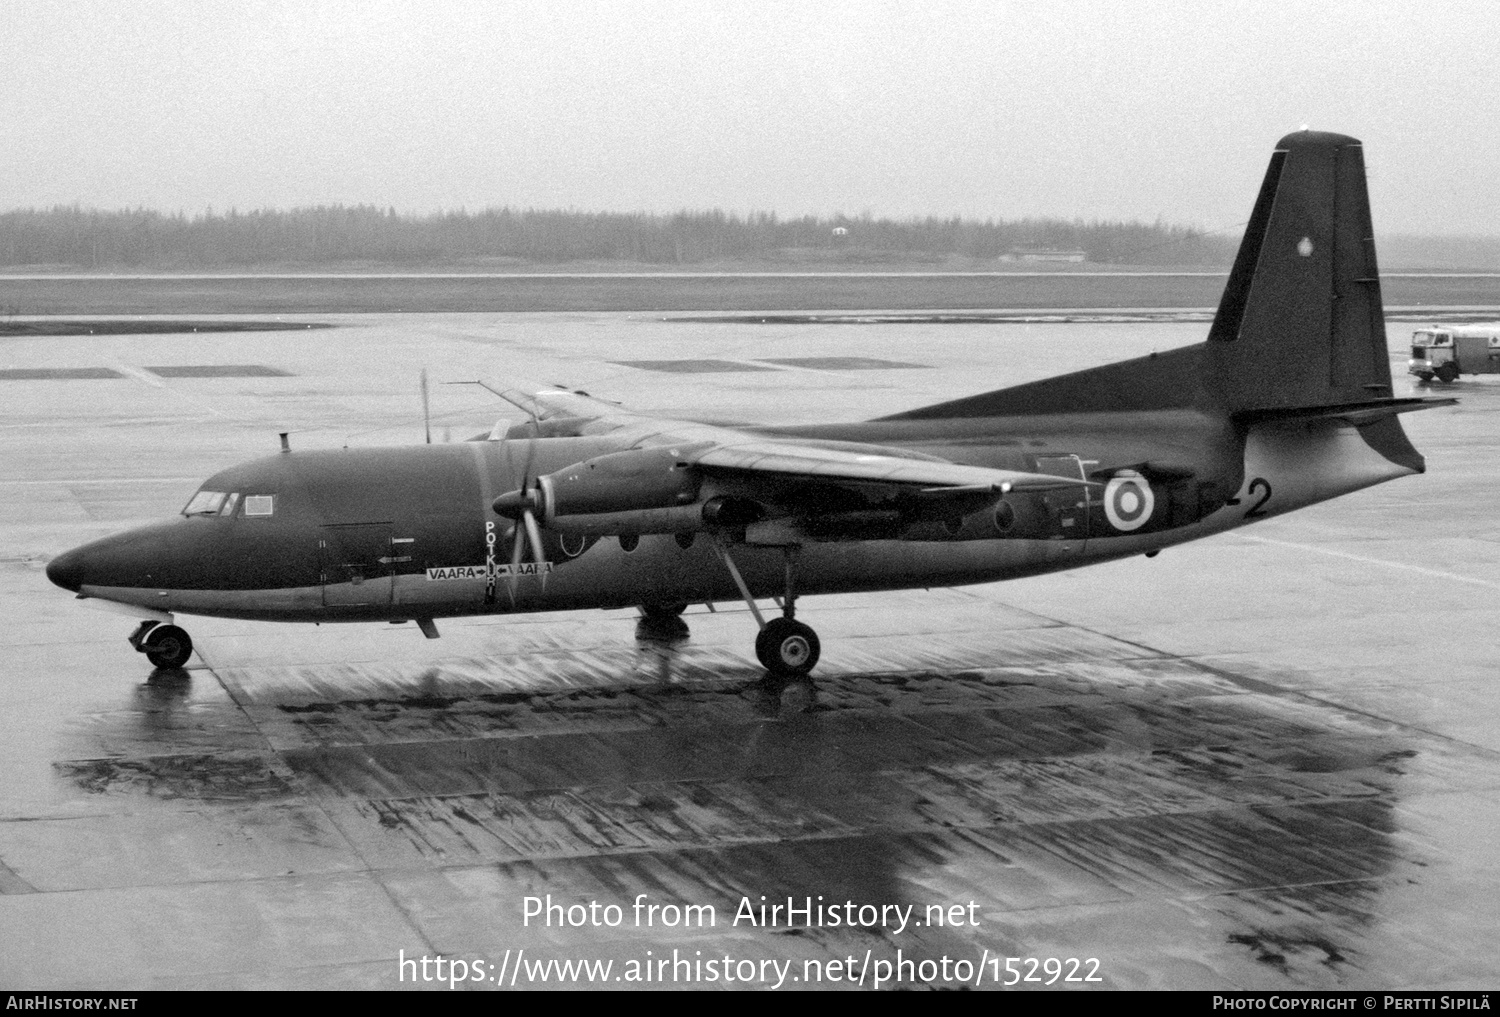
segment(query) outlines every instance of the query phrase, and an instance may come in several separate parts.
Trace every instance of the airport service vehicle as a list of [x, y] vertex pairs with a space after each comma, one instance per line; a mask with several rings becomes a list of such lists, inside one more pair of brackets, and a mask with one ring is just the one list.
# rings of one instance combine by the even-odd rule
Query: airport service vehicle
[[1444, 383], [1452, 383], [1462, 374], [1500, 373], [1500, 325], [1494, 324], [1461, 326], [1440, 326], [1418, 329], [1413, 333], [1408, 372], [1429, 383], [1435, 377]]
[[579, 391], [494, 391], [527, 410], [531, 420], [481, 441], [408, 447], [291, 451], [231, 467], [208, 479], [175, 519], [92, 542], [52, 559], [47, 576], [80, 597], [110, 601], [141, 620], [129, 641], [158, 667], [181, 667], [193, 651], [178, 614], [317, 623], [410, 621], [434, 639], [438, 620], [460, 616], [638, 606], [648, 622], [672, 630], [686, 604], [744, 600], [758, 624], [754, 653], [773, 676], [805, 676], [820, 657], [819, 639], [797, 612], [805, 595], [992, 582], [1155, 552], [1425, 469], [1399, 423], [1399, 414], [1453, 401], [1393, 396], [1361, 145], [1345, 135], [1303, 131], [1277, 144], [1206, 342], [847, 425], [734, 428], [642, 416]]

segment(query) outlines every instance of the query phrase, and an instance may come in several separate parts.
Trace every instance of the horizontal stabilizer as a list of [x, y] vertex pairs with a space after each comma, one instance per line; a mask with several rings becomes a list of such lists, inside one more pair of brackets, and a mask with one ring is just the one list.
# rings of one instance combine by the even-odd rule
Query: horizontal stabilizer
[[1451, 398], [1404, 398], [1319, 406], [1291, 407], [1240, 411], [1234, 415], [1237, 421], [1246, 424], [1285, 422], [1308, 422], [1316, 420], [1339, 420], [1354, 426], [1361, 426], [1403, 413], [1456, 404], [1458, 400]]

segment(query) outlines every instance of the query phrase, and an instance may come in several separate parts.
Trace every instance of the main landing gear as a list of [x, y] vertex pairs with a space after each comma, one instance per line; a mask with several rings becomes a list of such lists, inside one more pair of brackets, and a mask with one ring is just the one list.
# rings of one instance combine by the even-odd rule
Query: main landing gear
[[138, 652], [145, 653], [149, 661], [157, 668], [181, 668], [190, 660], [193, 650], [193, 645], [187, 631], [177, 626], [146, 619], [127, 639]]
[[765, 619], [728, 552], [721, 542], [715, 541], [715, 547], [760, 628], [755, 643], [755, 652], [758, 660], [776, 677], [797, 678], [807, 675], [818, 662], [821, 645], [813, 628], [795, 620], [795, 599], [794, 572], [798, 549], [795, 545], [783, 548], [785, 563], [785, 593], [781, 603], [783, 614], [780, 618]]
[[685, 602], [664, 605], [654, 604], [642, 605], [636, 631], [636, 638], [641, 641], [671, 643], [686, 640], [690, 635], [688, 625], [681, 617], [687, 606]]

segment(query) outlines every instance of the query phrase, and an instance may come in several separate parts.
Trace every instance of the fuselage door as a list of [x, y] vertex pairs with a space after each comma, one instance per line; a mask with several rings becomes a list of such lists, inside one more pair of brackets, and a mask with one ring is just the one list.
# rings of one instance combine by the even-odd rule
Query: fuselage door
[[[1068, 487], [1047, 491], [1043, 496], [1052, 530], [1051, 536], [1072, 540], [1085, 540], [1088, 534], [1089, 500], [1087, 487], [1081, 483], [1076, 487]], [[1035, 457], [1035, 472], [1083, 481], [1087, 479], [1082, 462], [1077, 455], [1044, 455]]]
[[320, 531], [319, 551], [325, 606], [389, 605], [392, 601], [393, 580], [398, 556], [410, 555], [409, 544], [393, 545], [391, 522], [324, 525]]

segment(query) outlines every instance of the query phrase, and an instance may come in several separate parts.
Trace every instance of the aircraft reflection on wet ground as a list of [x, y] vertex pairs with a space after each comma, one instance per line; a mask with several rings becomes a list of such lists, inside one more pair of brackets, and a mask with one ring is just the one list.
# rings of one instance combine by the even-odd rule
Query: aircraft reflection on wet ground
[[[607, 361], [632, 328], [659, 344], [672, 325], [604, 315], [553, 319], [348, 318], [315, 350], [248, 332], [224, 362], [285, 365], [293, 377], [131, 380], [130, 363], [168, 363], [172, 339], [134, 353], [129, 337], [79, 343], [76, 362], [121, 364], [122, 381], [18, 381], [5, 429], [7, 517], [15, 557], [0, 565], [0, 593], [13, 608], [0, 745], [0, 983], [20, 987], [392, 987], [400, 955], [500, 961], [508, 955], [626, 961], [681, 953], [793, 962], [863, 959], [1097, 958], [1102, 987], [1480, 987], [1494, 982], [1500, 864], [1500, 749], [1492, 668], [1496, 472], [1477, 451], [1492, 447], [1500, 387], [1460, 383], [1461, 407], [1416, 415], [1409, 427], [1429, 460], [1428, 475], [1137, 562], [992, 586], [808, 600], [832, 654], [813, 682], [769, 683], [743, 644], [744, 615], [690, 610], [683, 633], [642, 630], [631, 612], [452, 621], [433, 643], [408, 626], [314, 628], [202, 620], [193, 664], [147, 678], [110, 616], [83, 632], [72, 600], [43, 595], [45, 555], [171, 509], [212, 465], [261, 447], [287, 413], [321, 414], [342, 433], [379, 423], [391, 396], [367, 396], [416, 335], [454, 367], [497, 348], [552, 362], [562, 344], [637, 404], [670, 392]], [[741, 900], [828, 902], [973, 908], [974, 922], [893, 928], [732, 924]], [[713, 906], [714, 927], [525, 925], [523, 899], [550, 894], [558, 902]], [[890, 374], [797, 374], [798, 392], [831, 416], [872, 415], [895, 400]], [[1062, 361], [1149, 351], [1163, 325], [1120, 324], [1046, 333]], [[915, 385], [943, 388], [973, 368], [973, 342], [1034, 347], [1037, 334], [980, 338], [955, 324], [950, 347], [925, 346]], [[788, 380], [750, 371], [700, 380], [732, 415]], [[862, 356], [909, 363], [922, 326], [872, 325], [855, 337]], [[756, 357], [847, 352], [852, 325], [831, 338], [756, 332]], [[674, 353], [739, 357], [719, 330]], [[251, 423], [206, 433], [207, 408]], [[1413, 634], [1444, 632], [1443, 659]], [[53, 438], [42, 450], [28, 421], [45, 421]], [[66, 339], [50, 339], [49, 358], [70, 356]]]

